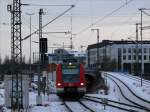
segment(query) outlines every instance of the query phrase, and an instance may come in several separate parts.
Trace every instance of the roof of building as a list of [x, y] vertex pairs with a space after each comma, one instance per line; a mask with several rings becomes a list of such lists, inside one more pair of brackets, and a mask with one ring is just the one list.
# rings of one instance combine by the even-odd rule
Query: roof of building
[[142, 41], [142, 44], [150, 44], [150, 41], [148, 40], [139, 41], [135, 41], [129, 40], [130, 41], [126, 40], [103, 40], [103, 41], [97, 44], [98, 43], [94, 44], [88, 45], [87, 51], [89, 49], [97, 48], [97, 46], [100, 48], [108, 45], [117, 44], [138, 44], [136, 43], [141, 44]]

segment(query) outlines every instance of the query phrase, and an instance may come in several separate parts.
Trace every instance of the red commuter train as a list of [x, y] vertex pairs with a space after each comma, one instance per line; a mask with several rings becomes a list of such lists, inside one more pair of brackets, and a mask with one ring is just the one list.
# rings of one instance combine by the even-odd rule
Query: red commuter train
[[66, 63], [58, 64], [56, 70], [56, 81], [57, 95], [61, 97], [70, 96], [76, 96], [80, 97], [84, 95], [86, 91], [86, 85], [84, 69], [83, 65], [81, 63], [73, 62], [68, 62]]

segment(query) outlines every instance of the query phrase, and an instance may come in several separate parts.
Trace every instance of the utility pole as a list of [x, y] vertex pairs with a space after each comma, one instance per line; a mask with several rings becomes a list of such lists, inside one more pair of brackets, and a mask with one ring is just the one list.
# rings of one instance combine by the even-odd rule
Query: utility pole
[[138, 73], [139, 69], [139, 57], [138, 52], [139, 54], [138, 43], [138, 38], [139, 34], [138, 36], [139, 31], [138, 30], [139, 27], [137, 27], [141, 24], [140, 23], [136, 23], [136, 71], [135, 69], [136, 76], [139, 72]]
[[95, 31], [97, 31], [97, 62], [96, 67], [98, 75], [97, 73], [98, 76], [99, 72], [99, 71], [101, 67], [99, 57], [99, 29], [90, 29], [93, 31], [97, 30]]
[[142, 29], [143, 25], [143, 11], [142, 10], [144, 9], [140, 8], [142, 9], [139, 9], [141, 13], [141, 21], [140, 25], [141, 25], [140, 29], [141, 43], [141, 87], [142, 85], [143, 79], [144, 69], [143, 56], [143, 41], [142, 43], [143, 37], [143, 33]]
[[40, 68], [41, 64], [41, 57], [40, 44], [40, 40], [42, 37], [42, 16], [44, 12], [43, 13], [43, 9], [40, 9], [39, 12], [39, 59], [38, 72], [39, 72], [38, 75], [38, 91], [37, 102], [37, 106], [41, 106], [42, 104], [42, 98], [40, 90], [41, 92], [40, 88], [41, 89], [40, 81], [41, 83], [41, 66]]
[[72, 39], [72, 35], [71, 33], [70, 43], [71, 43], [70, 48], [72, 51], [73, 47], [73, 43]]
[[31, 37], [31, 29], [32, 31], [31, 27], [32, 29], [31, 24], [32, 26], [31, 21], [31, 16], [35, 14], [33, 13], [27, 13], [25, 14], [29, 15], [30, 19], [30, 50], [29, 63], [30, 64], [29, 73], [30, 79], [31, 77], [31, 68], [32, 70], [31, 63], [31, 51], [32, 53], [31, 46], [31, 40], [32, 42]]
[[143, 13], [147, 15], [148, 16], [150, 16], [150, 14], [144, 11], [146, 10], [150, 10], [150, 9], [144, 8], [140, 8], [139, 10], [141, 13], [141, 24], [140, 22], [141, 26], [140, 28], [141, 30], [140, 34], [141, 36], [141, 87], [143, 85], [143, 81], [142, 81], [144, 73], [144, 68], [143, 55], [143, 41], [142, 43], [143, 35], [143, 30], [148, 29], [150, 28], [150, 26], [147, 26], [143, 27]]
[[81, 52], [83, 52], [83, 48], [87, 46], [81, 45], [80, 44]]
[[23, 93], [22, 76], [20, 64], [22, 63], [22, 49], [21, 32], [21, 23], [22, 25], [21, 18], [21, 0], [13, 0], [13, 4], [12, 5], [8, 5], [7, 7], [11, 14], [11, 52], [12, 68], [11, 75], [12, 81], [12, 85], [11, 100], [11, 104], [12, 112], [20, 112], [23, 107]]
[[71, 34], [70, 43], [71, 41], [70, 46], [71, 51], [73, 49], [73, 45], [72, 36], [72, 14], [71, 12], [71, 17], [70, 21], [71, 25]]

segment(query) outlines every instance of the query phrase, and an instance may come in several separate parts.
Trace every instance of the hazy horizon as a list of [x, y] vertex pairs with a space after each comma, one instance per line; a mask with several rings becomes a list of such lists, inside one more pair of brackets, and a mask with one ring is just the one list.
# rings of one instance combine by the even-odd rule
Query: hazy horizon
[[[96, 36], [96, 32], [91, 31], [92, 28], [100, 28], [100, 41], [106, 39], [113, 40], [117, 40], [126, 39], [129, 37], [135, 37], [135, 23], [140, 22], [140, 11], [138, 11], [138, 8], [150, 8], [150, 0], [134, 0], [113, 14], [106, 18], [104, 17], [127, 2], [131, 0], [41, 0], [21, 0], [22, 3], [36, 4], [45, 5], [70, 5], [74, 4], [76, 6], [67, 13], [50, 24], [47, 27], [43, 29], [43, 32], [58, 32], [71, 31], [71, 25], [72, 27], [72, 33], [76, 35], [73, 39], [73, 44], [76, 50], [80, 50], [80, 45], [86, 46], [86, 48], [89, 44], [93, 44], [97, 42]], [[68, 6], [22, 6], [22, 39], [29, 34], [29, 16], [25, 13], [35, 13], [32, 17], [32, 31], [35, 31], [38, 27], [38, 13], [40, 8], [43, 8], [45, 15], [43, 15], [43, 25], [47, 23], [53, 19], [64, 11], [70, 7]], [[10, 27], [10, 14], [7, 10], [7, 5], [11, 3], [12, 0], [0, 0], [0, 10], [1, 8], [0, 17], [0, 54], [3, 59], [5, 55], [10, 55], [11, 36]], [[71, 35], [59, 34], [43, 34], [43, 37], [48, 37], [48, 46], [50, 47], [55, 46], [52, 44], [61, 44], [70, 45], [70, 39]], [[29, 56], [29, 39], [22, 42], [23, 48], [23, 57], [25, 54], [27, 61]], [[143, 21], [144, 25], [149, 26], [150, 21], [150, 17], [143, 14]], [[143, 33], [143, 39], [147, 40], [150, 39], [149, 34], [150, 36], [150, 31], [146, 29]], [[38, 44], [32, 43], [32, 52], [38, 52]], [[32, 41], [38, 41], [38, 35], [32, 35]], [[149, 13], [150, 15], [150, 11], [146, 11]], [[59, 38], [63, 36], [65, 38]], [[52, 49], [49, 49], [50, 53]], [[70, 21], [72, 17], [72, 22]], [[95, 24], [93, 23], [98, 22]]]

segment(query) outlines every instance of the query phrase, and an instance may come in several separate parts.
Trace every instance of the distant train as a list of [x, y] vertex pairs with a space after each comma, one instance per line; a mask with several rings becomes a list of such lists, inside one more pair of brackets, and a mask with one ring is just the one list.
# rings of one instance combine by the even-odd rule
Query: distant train
[[60, 64], [57, 65], [56, 72], [56, 83], [57, 95], [61, 97], [70, 96], [78, 96], [80, 97], [84, 95], [86, 91], [86, 86], [85, 77], [84, 68], [82, 64], [71, 60], [72, 61], [68, 60], [70, 61], [66, 60], [68, 61], [64, 61], [64, 63]]

